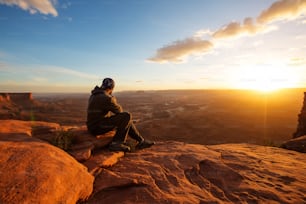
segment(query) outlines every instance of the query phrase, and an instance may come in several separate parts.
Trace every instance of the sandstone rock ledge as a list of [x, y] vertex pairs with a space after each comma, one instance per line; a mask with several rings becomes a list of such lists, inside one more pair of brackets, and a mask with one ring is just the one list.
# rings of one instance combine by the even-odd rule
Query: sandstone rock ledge
[[101, 148], [110, 141], [111, 136], [106, 136], [103, 140], [92, 138], [86, 131], [84, 127], [78, 127], [69, 130], [78, 142], [74, 146], [76, 154], [78, 148], [88, 150], [97, 149], [94, 154], [89, 154], [87, 159], [78, 159], [84, 163], [77, 162], [71, 155], [47, 143], [54, 137], [56, 132], [63, 128], [54, 123], [8, 120], [0, 120], [0, 203], [66, 203], [125, 203], [238, 203], [306, 203], [306, 154], [279, 148], [258, 146], [249, 144], [230, 144], [207, 146], [174, 142], [161, 142], [147, 149], [125, 154], [121, 152], [114, 153]]
[[94, 184], [94, 191], [90, 199], [85, 203], [306, 203], [306, 159], [305, 154], [278, 148], [260, 146], [245, 144], [230, 144], [211, 146], [196, 145], [177, 142], [163, 142], [156, 145], [149, 149], [142, 150], [135, 153], [129, 153], [114, 166], [103, 170], [96, 178]]
[[80, 164], [72, 157], [60, 149], [39, 140], [20, 133], [7, 135], [2, 133], [0, 136], [0, 196], [0, 203], [16, 204], [25, 203], [40, 203], [47, 204], [62, 203], [73, 204], [80, 200], [84, 200], [92, 193], [94, 177], [88, 173], [87, 168]]

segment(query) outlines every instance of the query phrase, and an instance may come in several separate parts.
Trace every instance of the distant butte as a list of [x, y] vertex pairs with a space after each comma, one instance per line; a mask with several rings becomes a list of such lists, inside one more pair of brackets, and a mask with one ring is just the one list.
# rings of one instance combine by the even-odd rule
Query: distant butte
[[17, 93], [5, 93], [1, 92], [0, 95], [0, 102], [3, 101], [10, 101], [14, 102], [27, 101], [31, 101], [33, 100], [33, 96], [31, 92]]

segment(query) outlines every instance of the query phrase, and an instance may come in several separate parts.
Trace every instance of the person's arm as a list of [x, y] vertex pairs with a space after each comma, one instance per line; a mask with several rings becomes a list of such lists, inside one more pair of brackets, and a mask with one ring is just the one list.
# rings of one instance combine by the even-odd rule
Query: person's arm
[[118, 104], [116, 99], [113, 95], [111, 98], [110, 96], [110, 111], [116, 114], [117, 113], [119, 113], [123, 111], [122, 107]]

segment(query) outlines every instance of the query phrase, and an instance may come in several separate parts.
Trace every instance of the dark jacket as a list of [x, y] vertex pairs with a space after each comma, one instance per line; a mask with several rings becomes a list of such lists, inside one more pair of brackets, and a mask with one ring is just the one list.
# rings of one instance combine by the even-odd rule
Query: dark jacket
[[93, 131], [99, 126], [103, 123], [103, 119], [106, 117], [110, 117], [112, 113], [116, 114], [122, 112], [122, 108], [117, 102], [115, 97], [106, 93], [105, 90], [101, 89], [100, 87], [96, 86], [92, 91], [88, 102], [87, 117], [87, 127], [89, 131]]

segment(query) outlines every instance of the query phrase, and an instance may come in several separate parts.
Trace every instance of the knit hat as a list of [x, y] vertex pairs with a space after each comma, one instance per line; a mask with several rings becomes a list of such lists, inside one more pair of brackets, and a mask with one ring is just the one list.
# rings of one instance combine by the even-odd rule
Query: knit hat
[[109, 89], [107, 88], [112, 89], [113, 89], [115, 85], [115, 83], [113, 79], [109, 78], [104, 78], [106, 79], [103, 79], [101, 88], [104, 89]]

